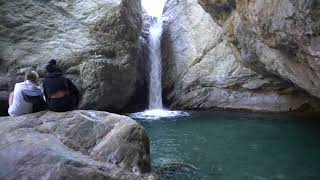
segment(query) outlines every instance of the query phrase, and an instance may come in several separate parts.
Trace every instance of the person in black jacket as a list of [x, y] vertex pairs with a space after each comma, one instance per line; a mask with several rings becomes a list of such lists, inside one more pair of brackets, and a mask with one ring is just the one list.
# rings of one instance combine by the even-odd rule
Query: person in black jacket
[[48, 105], [48, 109], [52, 111], [61, 112], [72, 110], [76, 108], [79, 102], [79, 92], [77, 88], [72, 82], [72, 81], [65, 77], [60, 69], [57, 64], [56, 60], [52, 59], [52, 61], [51, 59], [46, 67], [47, 72], [48, 70], [48, 74], [43, 83], [44, 95], [46, 99], [46, 101]]

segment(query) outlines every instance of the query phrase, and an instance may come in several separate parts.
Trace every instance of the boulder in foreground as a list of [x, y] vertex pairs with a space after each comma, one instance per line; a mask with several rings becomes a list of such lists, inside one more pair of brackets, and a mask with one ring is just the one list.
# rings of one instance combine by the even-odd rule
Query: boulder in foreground
[[63, 113], [47, 112], [41, 112], [14, 118], [10, 117], [6, 117], [0, 118], [0, 179], [18, 179], [22, 177], [29, 179], [133, 179], [156, 179], [156, 176], [150, 173], [149, 139], [145, 130], [143, 127], [128, 117], [105, 112], [93, 111], [72, 111]]

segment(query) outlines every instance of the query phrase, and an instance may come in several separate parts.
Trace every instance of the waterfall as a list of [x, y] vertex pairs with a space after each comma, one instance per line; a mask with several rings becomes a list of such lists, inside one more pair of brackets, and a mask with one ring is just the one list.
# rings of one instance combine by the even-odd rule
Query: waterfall
[[166, 0], [142, 0], [142, 5], [145, 10], [151, 18], [151, 22], [148, 39], [149, 41], [149, 60], [150, 64], [149, 85], [149, 109], [163, 109], [162, 100], [162, 78], [161, 47], [162, 25], [163, 24], [162, 13], [164, 6]]
[[164, 6], [166, 0], [142, 0], [142, 5], [143, 7], [151, 17], [152, 21], [149, 29], [148, 42], [149, 40], [149, 60], [150, 64], [149, 85], [149, 109], [145, 111], [133, 113], [129, 114], [129, 116], [136, 119], [155, 120], [162, 118], [178, 117], [185, 116], [189, 116], [189, 113], [180, 111], [172, 111], [163, 109], [162, 100], [162, 78], [161, 46], [162, 26], [163, 24], [162, 13]]
[[151, 26], [150, 25], [149, 36], [149, 44], [150, 48], [149, 55], [150, 66], [149, 83], [149, 109], [161, 109], [163, 108], [162, 101], [162, 80], [161, 75], [162, 77], [161, 48], [161, 43], [162, 27], [163, 21], [161, 17], [157, 17], [159, 18], [155, 18], [155, 20]]

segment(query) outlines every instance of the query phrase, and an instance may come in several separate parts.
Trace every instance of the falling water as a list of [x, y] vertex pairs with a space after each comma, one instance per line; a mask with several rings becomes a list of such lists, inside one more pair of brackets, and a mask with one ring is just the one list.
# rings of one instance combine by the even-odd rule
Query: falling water
[[160, 42], [162, 33], [162, 27], [163, 21], [161, 17], [157, 17], [154, 22], [151, 26], [149, 32], [149, 42], [150, 50], [149, 55], [150, 65], [149, 86], [149, 109], [161, 109], [163, 108], [162, 101], [162, 83], [161, 77], [162, 73], [161, 56], [161, 46]]
[[163, 109], [162, 100], [162, 80], [161, 78], [162, 74], [161, 51], [161, 41], [163, 20], [162, 17], [162, 11], [166, 0], [142, 0], [142, 4], [144, 8], [147, 12], [152, 18], [152, 23], [149, 30], [149, 38], [148, 36], [149, 44], [149, 59], [150, 63], [149, 86], [149, 109], [145, 111], [141, 112], [133, 113], [129, 114], [130, 117], [143, 120], [155, 120], [163, 118], [168, 118], [186, 116], [190, 115], [186, 112], [178, 111], [171, 111]]
[[162, 82], [161, 78], [162, 74], [161, 57], [161, 45], [162, 27], [163, 21], [162, 17], [162, 13], [166, 0], [142, 0], [142, 5], [145, 10], [151, 18], [151, 25], [149, 29], [149, 38], [148, 36], [149, 44], [149, 60], [150, 64], [149, 85], [149, 109], [163, 109], [162, 100]]

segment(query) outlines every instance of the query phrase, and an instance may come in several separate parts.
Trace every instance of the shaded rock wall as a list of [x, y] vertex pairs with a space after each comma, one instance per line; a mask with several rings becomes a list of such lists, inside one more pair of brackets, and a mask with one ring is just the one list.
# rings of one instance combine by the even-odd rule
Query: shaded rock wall
[[15, 82], [21, 81], [24, 73], [29, 69], [36, 69], [42, 77], [45, 75], [44, 68], [45, 64], [52, 58], [58, 59], [60, 65], [65, 72], [76, 84], [79, 88], [83, 97], [79, 107], [85, 109], [118, 110], [126, 106], [132, 95], [135, 90], [135, 84], [137, 80], [137, 54], [139, 46], [139, 37], [142, 27], [141, 7], [140, 0], [105, 0], [101, 1], [87, 0], [82, 1], [52, 0], [26, 0], [10, 1], [0, 0], [1, 13], [0, 28], [0, 74], [1, 78], [0, 91], [2, 101], [6, 101], [8, 96], [8, 91], [12, 90]]
[[149, 140], [145, 129], [140, 125], [131, 119], [127, 117], [109, 113], [96, 111], [72, 111], [64, 113], [44, 112], [36, 113], [18, 117], [17, 118], [5, 117], [0, 118], [0, 179], [19, 179], [22, 177], [28, 179], [68, 179], [72, 180], [87, 179], [157, 179], [157, 176], [150, 173], [150, 153]]
[[[230, 47], [229, 38], [224, 29], [215, 22], [201, 7], [196, 0], [189, 0], [183, 1], [171, 0], [166, 3], [165, 13], [166, 23], [163, 38], [164, 69], [167, 71], [164, 73], [165, 95], [170, 106], [175, 108], [200, 109], [207, 109], [215, 107], [268, 111], [281, 111], [304, 110], [308, 109], [315, 110], [319, 108], [319, 101], [315, 100], [302, 90], [291, 83], [266, 70], [262, 71], [257, 71], [259, 63], [253, 68], [250, 66], [245, 67], [242, 62], [238, 60], [239, 53]], [[227, 12], [232, 11], [234, 3], [218, 5], [224, 1], [213, 2], [221, 12], [222, 9]], [[215, 15], [222, 19], [227, 18], [229, 14], [215, 13]]]
[[143, 12], [143, 28], [142, 32], [140, 36], [140, 48], [139, 48], [137, 53], [139, 58], [137, 67], [138, 75], [137, 73], [138, 78], [137, 79], [135, 92], [128, 105], [128, 106], [125, 107], [124, 111], [129, 112], [138, 112], [144, 110], [148, 108], [149, 100], [148, 96], [149, 92], [149, 78], [150, 66], [149, 53], [150, 49], [149, 40], [149, 32], [150, 24], [152, 21], [152, 17], [151, 17], [146, 13], [148, 12]]

